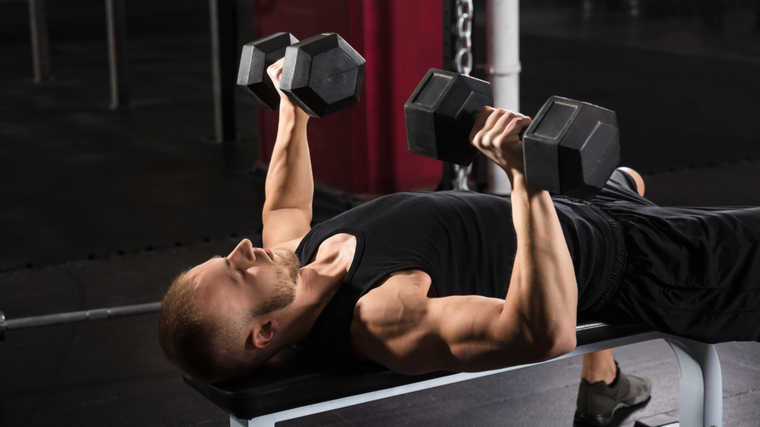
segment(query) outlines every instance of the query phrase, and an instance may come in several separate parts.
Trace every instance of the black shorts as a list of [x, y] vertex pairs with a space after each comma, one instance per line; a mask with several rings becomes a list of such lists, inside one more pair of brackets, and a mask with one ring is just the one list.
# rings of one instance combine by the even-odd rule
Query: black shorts
[[760, 341], [760, 207], [698, 208], [676, 207], [659, 207], [637, 194], [634, 180], [627, 173], [617, 170], [602, 192], [591, 202], [605, 212], [622, 226], [625, 247], [623, 275], [612, 295], [595, 317], [611, 323], [630, 322], [647, 324], [660, 331], [705, 342], [744, 341]]

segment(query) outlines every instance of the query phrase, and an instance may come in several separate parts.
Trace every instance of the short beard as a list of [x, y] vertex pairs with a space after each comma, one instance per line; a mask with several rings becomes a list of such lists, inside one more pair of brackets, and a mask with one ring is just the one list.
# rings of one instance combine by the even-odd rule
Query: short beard
[[292, 251], [288, 249], [280, 248], [273, 251], [278, 255], [280, 255], [282, 259], [280, 263], [280, 267], [277, 271], [277, 280], [282, 281], [289, 280], [294, 286], [298, 279], [300, 270], [300, 262], [298, 256]]
[[293, 251], [281, 248], [273, 251], [282, 258], [277, 264], [275, 275], [274, 294], [271, 299], [260, 304], [250, 312], [253, 318], [262, 315], [286, 308], [294, 301], [296, 294], [296, 285], [298, 280], [300, 268], [300, 262], [297, 256]]

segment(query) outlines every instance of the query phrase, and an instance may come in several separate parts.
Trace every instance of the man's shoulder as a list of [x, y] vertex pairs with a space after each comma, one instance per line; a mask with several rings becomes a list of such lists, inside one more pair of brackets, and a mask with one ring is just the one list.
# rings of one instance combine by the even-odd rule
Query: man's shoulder
[[[401, 313], [410, 309], [412, 305], [417, 305], [427, 298], [432, 287], [432, 280], [428, 274], [420, 270], [406, 270], [393, 273], [383, 279], [381, 283], [359, 299], [354, 308], [353, 322], [372, 324], [377, 322], [385, 324], [393, 318], [401, 319]], [[394, 316], [395, 312], [400, 316]]]
[[425, 322], [428, 299], [427, 290], [432, 286], [430, 276], [419, 270], [406, 270], [389, 275], [382, 283], [360, 298], [355, 306], [351, 326], [351, 340], [355, 355], [364, 362], [372, 361], [399, 372], [415, 373], [420, 367], [410, 368], [413, 364], [408, 359], [418, 348], [418, 331]]
[[412, 270], [405, 270], [392, 273], [385, 278], [376, 286], [359, 300], [360, 301], [366, 298], [371, 299], [384, 299], [390, 296], [389, 294], [396, 295], [400, 292], [404, 292], [400, 295], [418, 295], [427, 296], [429, 291], [432, 287], [432, 279], [427, 273], [421, 270], [414, 269]]

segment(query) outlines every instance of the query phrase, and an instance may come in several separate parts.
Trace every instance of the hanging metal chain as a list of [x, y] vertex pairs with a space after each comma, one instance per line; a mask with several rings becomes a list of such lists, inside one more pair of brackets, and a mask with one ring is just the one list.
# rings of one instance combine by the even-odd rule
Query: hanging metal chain
[[470, 189], [468, 185], [468, 177], [472, 169], [472, 165], [465, 167], [458, 165], [454, 165], [454, 171], [456, 175], [454, 186], [454, 190], [462, 190], [469, 191]]
[[456, 0], [457, 24], [458, 45], [459, 49], [455, 57], [457, 72], [469, 76], [471, 72], [473, 63], [472, 44], [471, 38], [472, 32], [473, 4], [472, 0]]
[[[456, 0], [458, 46], [459, 48], [455, 57], [455, 60], [458, 73], [469, 76], [473, 67], [472, 40], [471, 40], [473, 20], [473, 0]], [[454, 184], [454, 189], [459, 190], [469, 190], [467, 183], [468, 176], [471, 171], [472, 165], [465, 168], [455, 164], [454, 169], [456, 180]]]

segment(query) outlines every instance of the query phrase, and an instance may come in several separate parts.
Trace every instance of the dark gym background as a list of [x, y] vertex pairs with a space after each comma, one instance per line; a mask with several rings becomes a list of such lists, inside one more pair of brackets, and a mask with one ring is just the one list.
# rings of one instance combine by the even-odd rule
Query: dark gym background
[[[174, 274], [215, 254], [227, 254], [242, 236], [260, 241], [259, 211], [263, 201], [262, 179], [252, 171], [257, 151], [255, 103], [242, 90], [237, 92], [238, 141], [226, 144], [214, 143], [208, 2], [175, 0], [126, 2], [131, 108], [121, 111], [110, 110], [104, 5], [100, 0], [48, 0], [47, 5], [53, 81], [33, 83], [27, 1], [0, 0], [0, 296], [0, 309], [9, 318], [102, 307], [159, 301]], [[617, 111], [620, 121], [624, 164], [643, 172], [651, 200], [665, 205], [760, 205], [760, 144], [757, 100], [760, 96], [760, 3], [754, 0], [537, 0], [521, 2], [521, 107], [532, 115], [551, 94], [590, 101]], [[0, 426], [89, 425], [228, 425], [227, 415], [182, 383], [180, 376], [163, 358], [156, 339], [156, 315], [13, 332], [0, 342]], [[283, 423], [287, 425], [382, 426], [395, 425], [422, 426], [571, 425], [581, 360], [571, 359], [511, 373]], [[678, 408], [677, 365], [666, 343], [654, 342], [622, 348], [615, 353], [624, 370], [644, 372], [654, 378], [653, 400], [642, 409], [619, 413], [616, 424], [631, 427], [634, 421], [676, 416]], [[760, 344], [720, 344], [724, 383], [724, 426], [756, 426], [760, 403]], [[239, 45], [252, 39], [252, 3], [238, 1]], [[343, 210], [347, 197], [331, 197], [328, 190], [317, 205], [317, 222]]]

